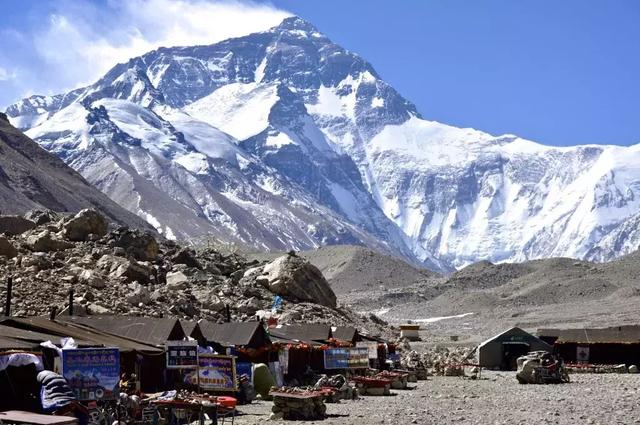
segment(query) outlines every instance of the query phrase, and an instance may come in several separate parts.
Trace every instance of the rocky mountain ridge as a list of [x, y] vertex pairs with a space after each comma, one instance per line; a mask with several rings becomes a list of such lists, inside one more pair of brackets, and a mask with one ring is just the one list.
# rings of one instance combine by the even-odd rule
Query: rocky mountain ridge
[[451, 271], [485, 258], [493, 262], [518, 261], [559, 256], [605, 261], [635, 250], [640, 244], [640, 145], [628, 147], [590, 145], [560, 148], [545, 146], [512, 135], [494, 136], [477, 130], [457, 128], [424, 119], [413, 104], [402, 97], [361, 57], [340, 47], [303, 19], [292, 17], [270, 30], [205, 46], [161, 48], [114, 67], [95, 84], [53, 97], [33, 96], [6, 108], [10, 120], [48, 150], [55, 153], [118, 203], [152, 223], [163, 235], [180, 239], [203, 235], [259, 249], [303, 250], [331, 244], [361, 244], [380, 251], [402, 255], [411, 262], [442, 271]]
[[74, 213], [84, 208], [96, 208], [115, 222], [143, 229], [153, 229], [145, 221], [121, 207], [86, 181], [81, 175], [68, 166], [56, 156], [49, 153], [12, 126], [5, 114], [0, 113], [0, 214], [24, 214], [33, 209], [54, 210], [60, 212]]

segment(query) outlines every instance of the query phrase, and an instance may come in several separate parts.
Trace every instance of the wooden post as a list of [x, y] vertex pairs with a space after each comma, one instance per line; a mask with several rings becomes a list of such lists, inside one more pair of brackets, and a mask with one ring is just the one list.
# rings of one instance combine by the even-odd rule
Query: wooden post
[[8, 276], [7, 281], [6, 302], [5, 307], [4, 314], [6, 317], [10, 317], [11, 313], [12, 293], [12, 276]]
[[69, 301], [68, 310], [69, 316], [73, 316], [73, 311], [74, 307], [73, 303], [74, 293], [73, 289], [70, 289], [69, 294]]

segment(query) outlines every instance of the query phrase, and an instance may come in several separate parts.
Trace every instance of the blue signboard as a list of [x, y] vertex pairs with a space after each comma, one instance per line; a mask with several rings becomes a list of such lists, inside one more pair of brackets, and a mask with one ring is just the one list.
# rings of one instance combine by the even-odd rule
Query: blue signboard
[[325, 369], [349, 369], [349, 349], [345, 348], [334, 348], [324, 350], [324, 361]]
[[62, 350], [62, 364], [63, 376], [68, 382], [78, 400], [116, 400], [119, 394], [120, 366], [120, 356], [118, 348], [97, 348], [93, 349], [68, 349]]
[[199, 383], [201, 388], [205, 390], [237, 391], [236, 370], [235, 357], [209, 354], [201, 354], [198, 359], [199, 367]]
[[248, 362], [237, 362], [236, 365], [236, 373], [239, 378], [242, 375], [246, 375], [251, 383], [252, 379], [252, 363]]

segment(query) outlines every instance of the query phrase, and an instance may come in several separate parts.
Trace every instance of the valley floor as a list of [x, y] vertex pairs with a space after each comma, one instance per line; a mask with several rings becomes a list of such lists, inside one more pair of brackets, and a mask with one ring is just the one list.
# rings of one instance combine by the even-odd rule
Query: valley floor
[[[625, 424], [640, 423], [640, 375], [620, 374], [587, 374], [571, 375], [572, 383], [560, 385], [521, 385], [517, 383], [514, 372], [483, 372], [482, 380], [473, 380], [457, 377], [433, 377], [413, 385], [413, 390], [394, 390], [395, 395], [386, 397], [363, 397], [358, 400], [342, 402], [338, 404], [327, 404], [328, 419], [309, 423], [334, 424], [562, 424]], [[257, 401], [250, 405], [238, 407], [242, 415], [234, 422], [239, 425], [270, 423], [295, 423], [291, 421], [277, 422], [268, 420], [271, 410], [272, 402]]]

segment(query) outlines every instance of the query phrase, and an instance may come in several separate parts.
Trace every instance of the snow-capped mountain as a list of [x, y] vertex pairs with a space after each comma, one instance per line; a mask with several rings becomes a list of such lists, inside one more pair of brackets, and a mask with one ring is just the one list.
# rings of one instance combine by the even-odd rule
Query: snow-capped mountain
[[324, 244], [357, 243], [395, 253], [439, 270], [449, 270], [478, 260], [505, 261], [561, 256], [606, 260], [638, 248], [640, 237], [637, 225], [640, 215], [640, 147], [588, 146], [557, 148], [540, 145], [511, 135], [497, 137], [472, 129], [461, 129], [423, 119], [415, 106], [384, 82], [368, 62], [337, 45], [304, 20], [293, 17], [271, 30], [206, 46], [162, 48], [116, 66], [95, 84], [54, 97], [32, 96], [6, 109], [11, 121], [47, 149], [57, 154], [113, 199], [143, 217], [170, 237], [185, 238], [207, 234], [259, 248], [309, 248]]

